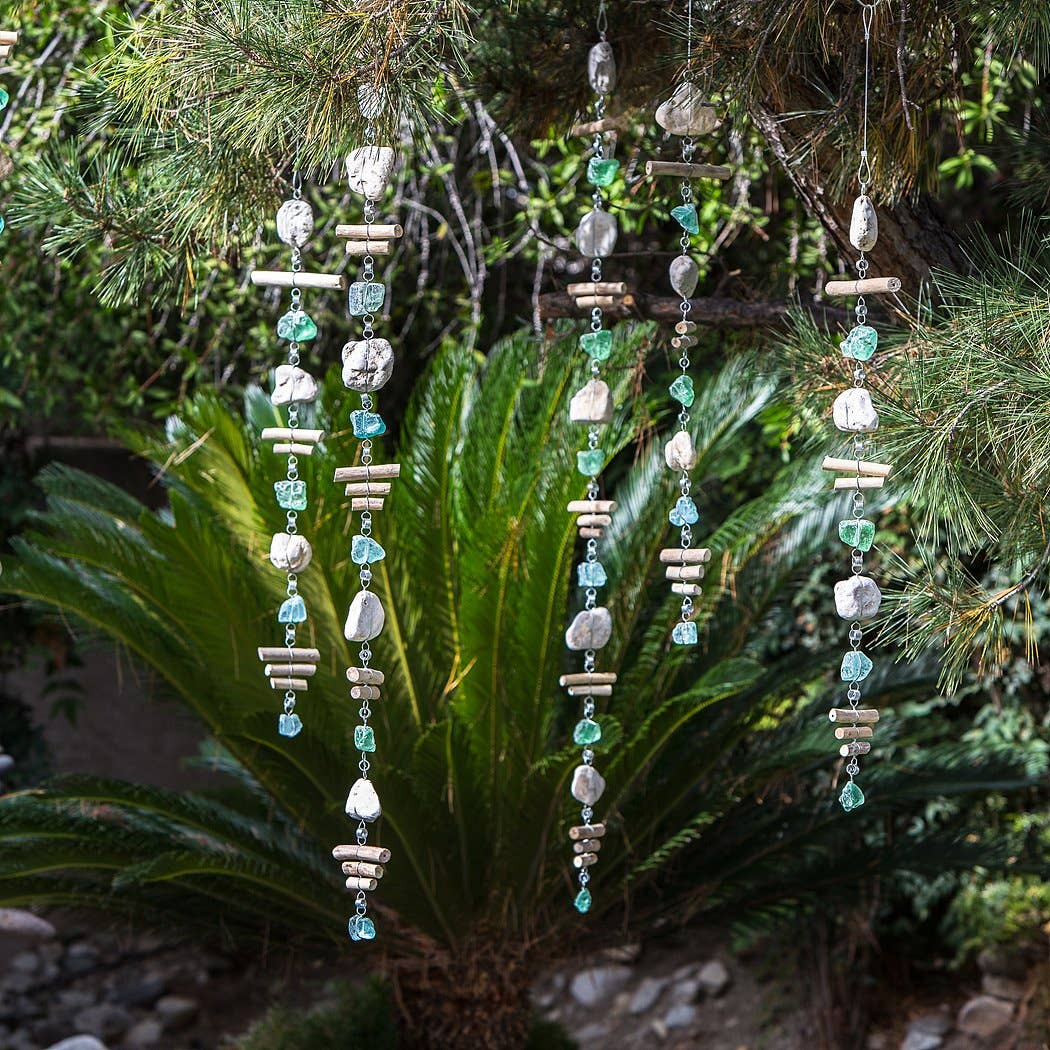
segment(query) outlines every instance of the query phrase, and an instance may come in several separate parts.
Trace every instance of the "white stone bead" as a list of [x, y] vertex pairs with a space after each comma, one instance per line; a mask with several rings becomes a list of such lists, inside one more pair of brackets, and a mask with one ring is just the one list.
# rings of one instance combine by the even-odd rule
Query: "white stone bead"
[[611, 615], [606, 607], [596, 607], [592, 609], [579, 611], [566, 632], [566, 644], [569, 649], [575, 651], [583, 651], [603, 648], [611, 638], [612, 624]]
[[615, 87], [617, 75], [616, 65], [612, 46], [607, 42], [599, 42], [590, 49], [587, 63], [588, 77], [591, 87], [596, 93], [604, 95], [611, 94]]
[[392, 147], [382, 146], [367, 146], [354, 149], [346, 158], [346, 170], [350, 189], [370, 199], [378, 199], [383, 196], [395, 166], [396, 154]]
[[674, 258], [669, 267], [669, 277], [672, 288], [677, 294], [686, 299], [691, 298], [698, 284], [699, 272], [695, 262], [687, 254]]
[[378, 794], [369, 779], [359, 778], [351, 787], [346, 803], [345, 812], [352, 820], [373, 822], [381, 816], [382, 811]]
[[665, 445], [665, 461], [669, 469], [677, 472], [690, 471], [696, 466], [697, 454], [691, 436], [687, 431], [678, 431]]
[[661, 128], [677, 136], [687, 136], [707, 134], [719, 127], [720, 119], [715, 108], [705, 102], [700, 88], [690, 83], [683, 83], [675, 91], [671, 98], [662, 103], [656, 110], [656, 120]]
[[571, 795], [583, 805], [592, 806], [598, 802], [604, 793], [606, 786], [606, 781], [591, 765], [581, 765], [575, 768], [571, 784]]
[[282, 405], [294, 402], [313, 402], [318, 394], [318, 384], [314, 377], [300, 367], [291, 365], [280, 365], [275, 369], [274, 386], [270, 401], [275, 405]]
[[852, 215], [849, 236], [850, 242], [855, 248], [861, 251], [870, 251], [876, 245], [878, 237], [878, 221], [875, 209], [869, 197], [862, 195], [855, 200]]
[[605, 210], [594, 210], [584, 216], [574, 233], [574, 240], [580, 253], [588, 257], [604, 257], [611, 254], [615, 246], [618, 233], [618, 226], [615, 216]]
[[312, 548], [309, 542], [301, 535], [282, 532], [273, 535], [269, 555], [271, 563], [279, 570], [298, 573], [303, 570], [309, 565], [312, 558]]
[[278, 211], [276, 219], [278, 237], [284, 243], [297, 248], [303, 248], [308, 242], [314, 228], [314, 218], [311, 206], [304, 200], [288, 200], [283, 203]]
[[344, 635], [347, 640], [358, 642], [370, 641], [381, 633], [385, 624], [385, 612], [378, 596], [370, 591], [361, 591], [352, 599], [344, 629]]
[[879, 417], [873, 406], [870, 395], [865, 388], [855, 387], [845, 391], [836, 398], [833, 407], [833, 420], [838, 429], [849, 432], [868, 432], [876, 430], [879, 425]]
[[570, 403], [570, 421], [581, 423], [610, 423], [613, 417], [614, 405], [609, 387], [603, 380], [592, 379], [573, 396]]
[[342, 377], [344, 385], [348, 388], [358, 392], [373, 392], [382, 388], [391, 377], [394, 365], [394, 355], [391, 345], [386, 339], [375, 338], [371, 339], [348, 342], [342, 349]]
[[845, 620], [859, 620], [871, 618], [877, 614], [881, 604], [882, 596], [879, 588], [872, 578], [864, 576], [854, 576], [849, 579], [837, 582], [834, 587], [835, 604], [838, 615]]

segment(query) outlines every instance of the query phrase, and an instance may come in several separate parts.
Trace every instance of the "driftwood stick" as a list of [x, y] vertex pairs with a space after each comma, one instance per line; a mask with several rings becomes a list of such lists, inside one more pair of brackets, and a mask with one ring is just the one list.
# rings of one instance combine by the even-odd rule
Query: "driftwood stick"
[[822, 464], [822, 468], [827, 471], [855, 472], [864, 475], [879, 477], [888, 477], [892, 469], [891, 465], [859, 460], [855, 460], [826, 456]]
[[568, 503], [567, 507], [568, 513], [578, 513], [585, 514], [589, 513], [602, 514], [610, 514], [615, 512], [617, 505], [615, 501], [599, 500], [573, 500]]
[[349, 844], [347, 845], [338, 845], [332, 849], [332, 854], [335, 859], [341, 861], [363, 860], [384, 865], [391, 860], [391, 851], [386, 848], [363, 845]]
[[613, 693], [613, 687], [610, 683], [609, 685], [569, 686], [567, 690], [569, 697], [583, 697], [587, 696], [602, 697], [611, 697]]
[[316, 663], [321, 659], [319, 650], [311, 648], [261, 647], [257, 649], [259, 660], [265, 663], [290, 658], [294, 661], [302, 661]]
[[342, 239], [356, 240], [381, 239], [395, 239], [403, 236], [403, 227], [399, 224], [338, 224], [335, 230], [335, 237]]
[[372, 478], [397, 478], [400, 474], [400, 464], [393, 463], [391, 464], [372, 464], [368, 466], [344, 467], [335, 468], [334, 477], [334, 483], [367, 481]]
[[602, 133], [610, 131], [624, 131], [629, 125], [629, 119], [623, 115], [617, 117], [607, 117], [600, 120], [576, 124], [570, 130], [570, 137], [588, 137], [596, 133]]
[[725, 181], [733, 176], [733, 169], [725, 166], [697, 163], [648, 161], [645, 166], [645, 174], [650, 177], [663, 176], [677, 176], [689, 178], [706, 178]]
[[832, 709], [829, 713], [829, 720], [833, 722], [854, 723], [877, 723], [879, 719], [879, 712], [875, 709]]
[[579, 841], [587, 839], [602, 838], [606, 833], [606, 828], [603, 822], [591, 825], [574, 826], [569, 829], [569, 838], [573, 841]]
[[704, 548], [668, 548], [660, 551], [660, 561], [664, 564], [705, 564], [711, 560], [711, 550]]
[[561, 686], [596, 684], [615, 684], [617, 680], [617, 674], [613, 672], [600, 672], [596, 671], [591, 673], [583, 672], [578, 672], [562, 675], [558, 681]]
[[836, 478], [834, 481], [834, 489], [841, 490], [878, 489], [883, 487], [885, 482], [885, 476], [871, 477], [860, 476], [852, 478]]
[[592, 295], [608, 295], [621, 296], [626, 294], [628, 285], [624, 282], [609, 282], [599, 281], [597, 282], [586, 282], [569, 284], [566, 289], [569, 295], [573, 297]]
[[824, 294], [831, 296], [851, 296], [867, 294], [882, 294], [898, 292], [901, 288], [902, 283], [899, 277], [885, 277], [883, 278], [871, 278], [863, 280], [829, 281], [824, 285]]
[[347, 280], [344, 275], [301, 272], [252, 271], [250, 276], [251, 282], [254, 286], [288, 288], [292, 287], [341, 290], [346, 288]]

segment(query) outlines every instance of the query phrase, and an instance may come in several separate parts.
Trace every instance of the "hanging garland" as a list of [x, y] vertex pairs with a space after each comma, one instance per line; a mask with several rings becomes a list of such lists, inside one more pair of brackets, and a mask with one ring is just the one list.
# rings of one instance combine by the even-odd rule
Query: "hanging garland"
[[852, 516], [838, 523], [838, 537], [850, 550], [851, 577], [835, 584], [834, 595], [837, 614], [850, 623], [848, 637], [850, 648], [841, 661], [840, 678], [846, 685], [846, 707], [831, 709], [830, 716], [849, 778], [838, 798], [846, 813], [864, 804], [865, 796], [855, 778], [860, 774], [859, 757], [870, 753], [874, 726], [879, 720], [878, 710], [861, 708], [862, 684], [874, 666], [863, 650], [863, 625], [877, 614], [883, 597], [875, 580], [864, 574], [864, 555], [872, 548], [876, 524], [864, 516], [864, 491], [881, 488], [892, 467], [865, 459], [875, 451], [871, 436], [879, 427], [879, 419], [866, 386], [866, 366], [878, 347], [878, 332], [867, 324], [866, 294], [896, 293], [902, 285], [898, 278], [869, 278], [867, 253], [874, 248], [878, 237], [878, 219], [868, 192], [875, 174], [868, 150], [868, 117], [871, 29], [878, 1], [861, 4], [864, 50], [862, 142], [858, 172], [859, 194], [854, 203], [849, 234], [850, 243], [858, 250], [857, 281], [828, 282], [824, 289], [829, 295], [857, 296], [855, 311], [857, 323], [840, 344], [843, 355], [854, 362], [853, 386], [837, 396], [833, 406], [833, 420], [839, 430], [852, 436], [848, 457], [825, 457], [823, 469], [850, 476], [835, 478], [834, 489], [852, 491]]
[[365, 146], [352, 151], [345, 162], [350, 189], [364, 198], [363, 223], [337, 226], [336, 235], [346, 240], [346, 255], [361, 258], [361, 271], [348, 290], [348, 312], [362, 323], [361, 338], [347, 343], [342, 352], [344, 386], [360, 394], [360, 408], [349, 414], [353, 434], [360, 441], [358, 465], [336, 469], [334, 481], [345, 485], [352, 515], [360, 514], [350, 550], [351, 561], [358, 566], [360, 589], [351, 602], [344, 629], [346, 640], [360, 644], [358, 665], [347, 668], [351, 699], [361, 703], [353, 740], [359, 755], [359, 776], [348, 793], [345, 814], [357, 823], [355, 842], [334, 847], [333, 856], [341, 862], [347, 889], [356, 893], [355, 911], [347, 926], [352, 941], [370, 941], [376, 937], [376, 925], [368, 915], [368, 893], [376, 890], [391, 856], [389, 849], [368, 844], [369, 828], [383, 813], [379, 796], [370, 778], [370, 755], [376, 751], [376, 734], [370, 723], [372, 702], [380, 699], [384, 673], [371, 667], [371, 642], [384, 630], [385, 614], [380, 598], [371, 591], [372, 566], [386, 557], [385, 549], [373, 538], [373, 514], [382, 510], [393, 480], [400, 476], [400, 464], [373, 462], [373, 439], [386, 433], [386, 423], [377, 411], [373, 395], [391, 379], [395, 358], [389, 341], [375, 336], [376, 314], [384, 308], [388, 289], [375, 279], [375, 256], [391, 254], [393, 241], [404, 233], [400, 224], [376, 224], [376, 204], [386, 190], [396, 162], [395, 148], [376, 145], [374, 122], [386, 100], [370, 88], [359, 93], [362, 114], [368, 122]]

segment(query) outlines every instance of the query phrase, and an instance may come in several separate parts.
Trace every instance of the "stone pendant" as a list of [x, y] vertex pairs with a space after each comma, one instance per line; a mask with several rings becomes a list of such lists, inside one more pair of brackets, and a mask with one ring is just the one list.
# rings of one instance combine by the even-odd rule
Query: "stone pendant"
[[291, 365], [280, 365], [275, 369], [273, 390], [270, 401], [277, 406], [297, 402], [313, 402], [318, 394], [318, 385], [314, 377], [300, 367]]
[[381, 633], [385, 624], [385, 612], [379, 597], [370, 591], [360, 591], [351, 602], [344, 628], [344, 635], [347, 640], [357, 642], [371, 641]]
[[575, 767], [571, 784], [571, 795], [583, 805], [592, 806], [598, 802], [604, 793], [607, 783], [594, 767], [585, 764]]
[[849, 236], [850, 242], [857, 250], [864, 252], [870, 251], [875, 247], [878, 237], [878, 223], [876, 211], [869, 197], [862, 195], [855, 200], [851, 219]]
[[673, 290], [684, 299], [691, 298], [696, 289], [699, 277], [699, 271], [694, 261], [687, 254], [674, 258], [669, 267], [669, 278]]
[[611, 615], [607, 608], [599, 606], [592, 609], [584, 609], [577, 614], [567, 630], [565, 638], [567, 647], [574, 651], [585, 651], [591, 649], [602, 649], [611, 639], [612, 624]]
[[308, 243], [314, 227], [314, 217], [311, 206], [305, 200], [288, 200], [283, 203], [278, 211], [276, 219], [278, 237], [284, 243], [296, 248], [302, 248]]
[[369, 199], [376, 200], [383, 196], [394, 169], [396, 158], [395, 149], [387, 146], [366, 146], [352, 150], [346, 160], [346, 170], [350, 189]]
[[863, 387], [853, 387], [840, 394], [833, 403], [833, 417], [836, 428], [848, 432], [872, 432], [879, 428], [879, 417], [873, 406], [869, 392]]
[[394, 352], [388, 340], [380, 338], [368, 339], [348, 342], [342, 349], [342, 377], [344, 385], [348, 388], [361, 393], [374, 392], [382, 388], [391, 378], [394, 366]]
[[697, 454], [690, 434], [686, 431], [678, 431], [665, 445], [665, 462], [669, 469], [678, 472], [688, 472], [695, 467], [697, 460]]
[[585, 215], [574, 232], [574, 240], [579, 252], [586, 257], [607, 257], [614, 250], [618, 234], [618, 226], [615, 217], [609, 212], [602, 210], [594, 210]]
[[613, 401], [609, 387], [603, 380], [592, 379], [572, 397], [570, 404], [570, 418], [572, 422], [583, 423], [600, 423], [607, 424], [612, 421], [614, 409]]
[[870, 619], [878, 613], [882, 599], [881, 591], [874, 580], [869, 577], [858, 575], [836, 583], [834, 587], [834, 595], [837, 614], [843, 619], [849, 621]]
[[297, 573], [304, 570], [310, 563], [312, 556], [312, 548], [308, 541], [300, 535], [282, 532], [273, 535], [270, 550], [270, 561], [278, 570]]
[[659, 126], [671, 134], [678, 136], [688, 136], [708, 134], [716, 129], [720, 122], [717, 111], [710, 105], [704, 102], [701, 90], [696, 86], [687, 82], [680, 85], [675, 91], [672, 97], [661, 104], [657, 109], [655, 117]]
[[350, 789], [345, 807], [346, 814], [354, 820], [372, 822], [378, 819], [382, 812], [379, 797], [370, 780], [363, 778], [359, 778]]
[[590, 49], [587, 62], [588, 79], [593, 90], [600, 95], [611, 94], [615, 88], [617, 76], [616, 64], [612, 47], [608, 42], [603, 41], [596, 44]]

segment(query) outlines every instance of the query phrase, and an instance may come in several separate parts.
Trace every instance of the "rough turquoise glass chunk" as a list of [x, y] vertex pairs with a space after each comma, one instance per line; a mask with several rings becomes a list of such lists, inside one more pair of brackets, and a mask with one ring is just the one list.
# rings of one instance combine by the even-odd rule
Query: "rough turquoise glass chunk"
[[579, 345], [590, 357], [599, 362], [607, 360], [611, 354], [613, 340], [612, 331], [603, 329], [599, 331], [585, 333], [579, 337]]
[[607, 187], [612, 183], [620, 166], [619, 161], [609, 158], [592, 157], [588, 162], [587, 171], [587, 178], [590, 183], [598, 187]]
[[355, 437], [361, 439], [376, 437], [385, 433], [387, 428], [385, 423], [379, 414], [364, 410], [357, 410], [350, 413], [350, 419]]
[[577, 469], [582, 475], [589, 477], [597, 475], [601, 470], [604, 460], [604, 452], [600, 449], [589, 449], [577, 452]]
[[843, 655], [840, 673], [841, 679], [848, 682], [857, 682], [866, 679], [873, 668], [873, 662], [861, 651], [851, 651]]
[[607, 582], [607, 574], [602, 564], [597, 561], [592, 562], [582, 562], [577, 566], [578, 586], [582, 588], [595, 588], [604, 586]]
[[676, 207], [671, 210], [671, 215], [685, 231], [694, 235], [699, 233], [698, 213], [695, 204], [682, 204]]
[[695, 399], [695, 391], [692, 377], [685, 375], [681, 375], [669, 386], [669, 391], [672, 397], [687, 408], [693, 404]]
[[596, 743], [601, 740], [602, 732], [600, 725], [594, 720], [585, 718], [579, 721], [575, 727], [573, 737], [576, 744], [582, 746], [590, 745]]
[[371, 282], [355, 282], [350, 285], [348, 293], [348, 311], [351, 316], [363, 316], [367, 314], [373, 314], [381, 310], [384, 304], [386, 296], [386, 287], [383, 283]]
[[863, 793], [859, 786], [853, 781], [849, 781], [844, 787], [839, 797], [839, 801], [845, 812], [849, 812], [859, 807], [864, 804], [865, 798]]
[[674, 628], [672, 634], [672, 641], [676, 644], [684, 646], [696, 645], [698, 642], [698, 632], [696, 623], [692, 621], [684, 621], [678, 623]]
[[316, 339], [318, 332], [316, 324], [306, 312], [301, 310], [297, 311], [291, 310], [284, 314], [277, 323], [277, 334], [279, 338], [299, 342], [307, 342]]
[[298, 735], [303, 728], [302, 723], [298, 715], [294, 713], [283, 713], [279, 716], [278, 729], [279, 735], [288, 738], [292, 738]]
[[385, 559], [385, 550], [380, 544], [369, 537], [358, 534], [353, 537], [351, 547], [351, 560], [358, 565], [371, 564]]
[[873, 328], [866, 325], [860, 325], [853, 328], [841, 343], [840, 348], [844, 356], [860, 361], [867, 361], [872, 357], [878, 347], [878, 332]]
[[301, 596], [295, 595], [286, 599], [279, 608], [277, 619], [279, 624], [292, 624], [305, 622], [307, 618], [307, 612], [304, 600]]
[[867, 519], [847, 519], [839, 522], [838, 530], [840, 540], [847, 545], [865, 552], [871, 549], [875, 536], [875, 523]]
[[3, 109], [7, 107], [10, 101], [9, 93], [4, 89], [0, 87], [0, 109]]
[[282, 480], [274, 483], [274, 487], [277, 504], [282, 509], [300, 511], [307, 509], [307, 493], [305, 480]]
[[348, 932], [352, 941], [370, 941], [375, 939], [376, 935], [376, 931], [374, 923], [368, 916], [355, 915], [349, 920], [348, 927]]
[[0, 235], [4, 232], [6, 228], [6, 221], [2, 215], [0, 215]]
[[680, 496], [669, 514], [669, 522], [676, 527], [695, 524], [699, 518], [699, 512], [694, 500], [687, 496]]
[[356, 749], [361, 752], [371, 753], [376, 751], [374, 731], [371, 726], [363, 725], [355, 726], [354, 737], [354, 744]]
[[592, 895], [588, 889], [582, 888], [576, 896], [574, 900], [574, 908], [581, 914], [586, 914], [590, 909], [592, 902]]

